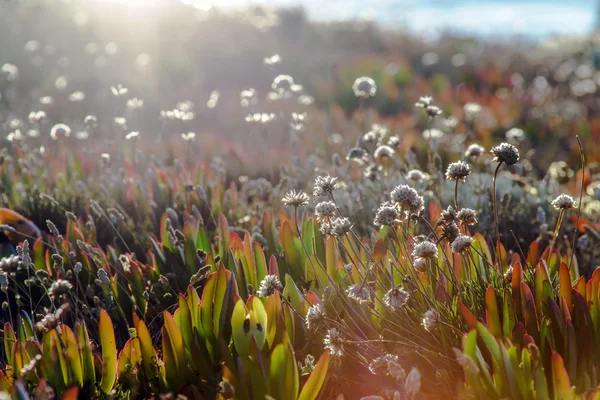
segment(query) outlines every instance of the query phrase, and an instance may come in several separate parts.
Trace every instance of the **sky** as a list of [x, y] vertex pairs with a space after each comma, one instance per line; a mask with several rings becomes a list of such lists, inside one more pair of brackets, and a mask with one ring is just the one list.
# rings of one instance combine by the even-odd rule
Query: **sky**
[[599, 0], [445, 0], [192, 0], [202, 3], [224, 8], [260, 4], [288, 6], [301, 5], [306, 9], [310, 17], [319, 20], [340, 20], [354, 18], [368, 18], [389, 26], [405, 26], [417, 32], [433, 36], [442, 29], [449, 28], [457, 31], [482, 35], [511, 35], [520, 34], [531, 37], [543, 37], [554, 34], [580, 35], [590, 33], [595, 25]]

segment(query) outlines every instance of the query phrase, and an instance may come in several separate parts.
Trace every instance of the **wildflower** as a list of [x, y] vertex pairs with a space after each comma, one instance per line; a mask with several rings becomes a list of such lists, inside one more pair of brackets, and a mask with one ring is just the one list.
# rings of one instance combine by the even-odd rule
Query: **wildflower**
[[399, 137], [397, 136], [392, 136], [388, 138], [387, 145], [393, 148], [397, 148], [400, 144], [401, 141]]
[[116, 86], [111, 86], [111, 88], [110, 88], [112, 93], [115, 97], [122, 96], [128, 93], [128, 89], [121, 84], [117, 84]]
[[467, 176], [471, 175], [471, 170], [468, 164], [462, 161], [458, 161], [450, 164], [447, 169], [446, 174], [446, 180], [456, 180], [464, 182]]
[[294, 81], [292, 77], [288, 75], [278, 75], [274, 80], [272, 84], [272, 89], [278, 93], [282, 93], [289, 92], [294, 84]]
[[51, 234], [55, 236], [59, 236], [60, 234], [57, 228], [54, 223], [50, 220], [46, 220], [46, 222], [48, 229]]
[[400, 185], [393, 189], [390, 195], [392, 202], [398, 204], [402, 206], [409, 203], [414, 200], [414, 198], [418, 196], [418, 194], [416, 190], [412, 188], [407, 185]]
[[126, 141], [127, 140], [137, 139], [139, 135], [139, 132], [137, 131], [133, 131], [129, 133], [125, 136]]
[[360, 147], [357, 147], [350, 149], [346, 157], [347, 160], [356, 160], [361, 162], [361, 163], [366, 161], [367, 155], [367, 154], [366, 150]]
[[125, 272], [129, 272], [131, 268], [131, 265], [130, 260], [126, 255], [122, 254], [119, 256], [119, 260]]
[[386, 293], [383, 298], [384, 303], [393, 310], [403, 306], [407, 301], [410, 295], [406, 290], [399, 286], [395, 286]]
[[373, 154], [376, 161], [381, 161], [384, 159], [388, 159], [394, 156], [395, 152], [391, 147], [386, 145], [382, 145], [377, 148]]
[[429, 332], [435, 328], [437, 321], [437, 316], [435, 311], [431, 309], [431, 310], [426, 311], [424, 315], [422, 320], [422, 324], [425, 329], [425, 330]]
[[346, 292], [348, 296], [349, 297], [356, 300], [360, 302], [361, 304], [369, 301], [370, 299], [370, 294], [368, 290], [364, 285], [354, 284], [348, 288]]
[[325, 201], [317, 204], [315, 208], [315, 215], [320, 223], [321, 222], [329, 221], [334, 215], [336, 207], [334, 203], [330, 201]]
[[560, 210], [570, 209], [575, 207], [575, 203], [574, 199], [570, 196], [566, 194], [563, 193], [553, 200], [551, 204], [555, 209]]
[[468, 121], [472, 121], [476, 119], [479, 115], [482, 109], [482, 107], [478, 104], [473, 102], [469, 102], [464, 105], [463, 109], [465, 114], [465, 119]]
[[16, 255], [11, 255], [11, 256], [4, 258], [0, 260], [0, 271], [6, 273], [11, 274], [16, 272], [19, 268], [20, 260], [18, 256]]
[[318, 176], [315, 180], [313, 194], [316, 197], [325, 197], [331, 195], [336, 186], [337, 177], [332, 177], [329, 175], [324, 176]]
[[461, 253], [465, 251], [470, 248], [473, 242], [473, 238], [469, 236], [464, 235], [460, 235], [452, 242], [451, 249], [453, 253]]
[[437, 246], [432, 242], [425, 240], [415, 245], [412, 254], [413, 258], [418, 259], [437, 259], [438, 253]]
[[73, 269], [76, 274], [78, 274], [82, 271], [83, 267], [81, 262], [77, 262], [74, 266]]
[[43, 111], [33, 111], [29, 113], [28, 119], [31, 124], [39, 124], [46, 121], [47, 119], [47, 114]]
[[282, 202], [284, 206], [291, 207], [296, 207], [294, 208], [305, 206], [309, 203], [309, 196], [302, 191], [297, 192], [294, 190], [290, 190], [292, 191], [287, 192], [285, 196], [283, 197]]
[[329, 329], [327, 334], [324, 340], [325, 348], [329, 350], [332, 356], [342, 356], [344, 352], [343, 341], [341, 334], [336, 327]]
[[474, 225], [478, 222], [476, 213], [474, 210], [467, 208], [463, 208], [457, 213], [456, 217], [460, 222], [466, 225]]
[[406, 175], [406, 178], [416, 183], [424, 181], [427, 179], [425, 173], [417, 169], [414, 169], [409, 171]]
[[187, 142], [194, 141], [196, 137], [196, 133], [194, 132], [188, 132], [186, 133], [181, 133], [181, 136], [183, 140]]
[[368, 367], [371, 373], [375, 375], [381, 374], [386, 372], [388, 362], [392, 361], [393, 362], [398, 362], [398, 355], [386, 354], [376, 358], [370, 363]]
[[41, 332], [47, 332], [57, 327], [63, 314], [67, 313], [70, 309], [69, 303], [65, 303], [58, 308], [55, 313], [50, 313], [44, 316], [36, 325], [37, 330]]
[[430, 118], [433, 118], [443, 113], [441, 109], [437, 106], [433, 105], [430, 105], [425, 108], [425, 110], [426, 112]]
[[450, 116], [443, 121], [444, 126], [449, 130], [452, 131], [456, 128], [459, 122], [459, 121], [456, 117], [452, 116]]
[[353, 83], [352, 88], [356, 97], [362, 98], [366, 99], [375, 96], [377, 89], [376, 83], [373, 79], [369, 77], [364, 76], [356, 79]]
[[52, 298], [54, 298], [68, 293], [72, 288], [72, 287], [71, 283], [65, 280], [59, 279], [55, 281], [54, 281], [48, 291], [48, 295]]
[[434, 99], [430, 96], [423, 96], [419, 98], [419, 100], [415, 103], [415, 107], [420, 108], [425, 108], [428, 106], [432, 105], [432, 100]]
[[126, 107], [131, 110], [137, 110], [143, 108], [144, 104], [144, 102], [142, 99], [136, 98], [132, 98], [126, 101]]
[[525, 135], [523, 130], [519, 128], [514, 127], [512, 128], [506, 132], [506, 138], [508, 142], [515, 143], [522, 141], [525, 139]]
[[444, 226], [443, 231], [443, 237], [448, 240], [449, 243], [451, 243], [460, 235], [460, 231], [458, 227], [454, 221], [452, 221]]
[[444, 134], [441, 130], [433, 128], [425, 130], [424, 130], [422, 134], [423, 138], [427, 140], [434, 139], [438, 139], [442, 138]]
[[268, 297], [277, 291], [281, 286], [279, 278], [275, 275], [266, 275], [260, 284], [257, 294], [260, 297]]
[[342, 236], [346, 234], [351, 230], [353, 225], [349, 219], [344, 217], [334, 218], [331, 222], [331, 226], [330, 235], [335, 236]]
[[492, 148], [490, 152], [494, 155], [494, 161], [503, 162], [510, 166], [514, 165], [519, 161], [520, 157], [518, 149], [514, 146], [507, 143], [503, 143], [498, 146]]
[[76, 92], [72, 92], [68, 97], [69, 101], [74, 102], [79, 102], [84, 100], [85, 98], [85, 93], [82, 91], [74, 91]]
[[316, 329], [321, 322], [322, 322], [325, 317], [325, 313], [323, 308], [320, 303], [311, 306], [308, 310], [306, 317], [306, 321], [307, 329], [311, 330]]
[[449, 205], [447, 209], [442, 211], [440, 217], [438, 221], [438, 225], [440, 225], [446, 223], [454, 222], [456, 218], [456, 213], [453, 207]]
[[282, 60], [279, 54], [275, 54], [269, 57], [265, 57], [263, 61], [265, 65], [273, 65], [280, 64]]
[[404, 386], [408, 396], [408, 398], [414, 398], [421, 388], [421, 377], [420, 373], [417, 368], [413, 367], [412, 369], [406, 378]]
[[101, 283], [105, 285], [110, 285], [111, 283], [111, 281], [106, 271], [102, 268], [101, 268], [97, 270], [97, 275]]
[[96, 117], [92, 115], [87, 115], [84, 119], [84, 124], [89, 128], [97, 128], [98, 124], [98, 122], [97, 117]]
[[389, 202], [385, 202], [378, 209], [373, 223], [377, 226], [388, 226], [392, 224], [399, 216], [399, 212], [397, 208], [394, 204]]
[[61, 137], [69, 137], [71, 133], [71, 129], [70, 127], [66, 125], [61, 123], [62, 124], [57, 124], [52, 127], [50, 133], [50, 135], [53, 140], [57, 140]]

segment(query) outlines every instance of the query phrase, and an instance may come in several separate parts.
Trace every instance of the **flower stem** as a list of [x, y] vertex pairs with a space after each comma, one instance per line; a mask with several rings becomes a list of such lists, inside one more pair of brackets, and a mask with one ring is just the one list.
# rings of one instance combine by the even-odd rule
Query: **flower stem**
[[494, 220], [496, 235], [496, 242], [500, 241], [499, 227], [498, 218], [496, 194], [496, 187], [497, 175], [500, 168], [503, 163], [501, 160], [495, 170], [493, 177], [493, 204]]
[[552, 254], [556, 241], [563, 219], [565, 211], [565, 209], [561, 209], [559, 215], [553, 237], [550, 247], [550, 248], [546, 262], [548, 263]]

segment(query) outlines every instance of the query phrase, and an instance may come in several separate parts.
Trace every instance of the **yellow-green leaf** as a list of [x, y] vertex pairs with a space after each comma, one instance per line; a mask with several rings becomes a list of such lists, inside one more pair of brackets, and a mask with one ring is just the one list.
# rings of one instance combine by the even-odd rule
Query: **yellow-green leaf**
[[116, 379], [117, 357], [117, 351], [113, 325], [111, 320], [107, 313], [102, 309], [100, 309], [99, 329], [100, 343], [102, 347], [102, 359], [103, 365], [100, 386], [101, 390], [106, 394], [110, 393], [114, 385]]

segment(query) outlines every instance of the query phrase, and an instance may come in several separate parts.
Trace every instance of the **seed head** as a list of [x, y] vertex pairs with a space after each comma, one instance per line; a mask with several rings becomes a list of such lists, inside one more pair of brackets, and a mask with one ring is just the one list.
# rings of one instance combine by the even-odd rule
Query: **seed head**
[[334, 215], [336, 208], [335, 204], [330, 201], [325, 201], [317, 204], [315, 208], [315, 215], [319, 222], [328, 222]]
[[462, 208], [457, 214], [456, 216], [458, 220], [462, 223], [466, 225], [474, 225], [478, 222], [476, 213], [474, 210], [467, 208]]
[[390, 202], [385, 202], [387, 203], [382, 204], [377, 211], [374, 221], [375, 226], [388, 226], [392, 224], [399, 216], [399, 212], [397, 206]]
[[473, 242], [473, 239], [469, 236], [464, 235], [460, 235], [452, 242], [451, 249], [453, 253], [461, 253], [465, 251], [470, 248]]
[[297, 192], [294, 190], [290, 190], [292, 191], [287, 192], [285, 196], [283, 197], [282, 202], [284, 206], [298, 208], [307, 205], [309, 201], [309, 196], [305, 193], [301, 191]]
[[416, 183], [421, 182], [427, 180], [426, 174], [417, 169], [412, 169], [414, 170], [411, 170], [407, 173], [406, 178]]
[[354, 284], [348, 288], [346, 292], [349, 297], [358, 301], [362, 304], [368, 302], [370, 299], [370, 294], [368, 289], [364, 285]]
[[268, 297], [275, 292], [280, 289], [281, 285], [279, 278], [275, 275], [266, 275], [262, 282], [260, 284], [259, 289], [256, 294], [260, 297]]
[[467, 149], [464, 154], [465, 158], [469, 159], [470, 160], [474, 160], [476, 159], [484, 153], [485, 149], [481, 146], [477, 144], [471, 144]]
[[553, 200], [551, 204], [555, 209], [560, 210], [570, 209], [575, 207], [575, 203], [574, 199], [570, 196], [566, 194], [563, 193]]
[[460, 235], [460, 231], [457, 225], [454, 221], [452, 221], [444, 226], [443, 229], [443, 237], [450, 243], [451, 243]]
[[353, 225], [349, 219], [344, 217], [339, 217], [332, 219], [331, 224], [330, 235], [338, 237], [346, 234], [352, 229]]
[[467, 176], [471, 175], [471, 170], [468, 164], [462, 161], [458, 161], [450, 164], [447, 169], [446, 174], [446, 180], [456, 180], [464, 182]]
[[422, 320], [422, 324], [426, 331], [430, 332], [431, 331], [435, 328], [437, 321], [437, 316], [435, 311], [433, 310], [428, 310], [424, 315]]
[[412, 254], [413, 258], [418, 259], [437, 259], [438, 253], [437, 246], [433, 243], [426, 240], [416, 244], [413, 250]]
[[332, 177], [329, 175], [324, 176], [318, 176], [315, 181], [313, 192], [313, 196], [318, 197], [326, 197], [332, 194], [336, 186], [337, 177]]
[[332, 356], [342, 356], [344, 353], [344, 341], [342, 337], [340, 332], [334, 327], [329, 330], [324, 340], [325, 348], [329, 350]]
[[368, 99], [366, 98], [374, 97], [377, 91], [377, 87], [375, 82], [372, 78], [364, 76], [356, 79], [352, 87], [353, 90], [356, 97], [363, 98]]
[[394, 310], [405, 305], [409, 297], [409, 293], [400, 286], [395, 286], [387, 292], [384, 296], [383, 300], [385, 304], [393, 310]]
[[519, 161], [520, 157], [518, 149], [514, 146], [507, 143], [503, 143], [498, 146], [492, 147], [491, 152], [494, 156], [494, 161], [505, 162], [509, 167], [515, 164]]
[[307, 329], [312, 330], [317, 329], [319, 324], [322, 322], [325, 317], [325, 313], [323, 308], [321, 303], [314, 305], [309, 308], [306, 316], [306, 321]]
[[50, 287], [48, 291], [48, 295], [52, 298], [55, 298], [61, 295], [66, 294], [72, 289], [72, 287], [71, 283], [65, 280], [59, 279], [55, 281], [54, 281]]

